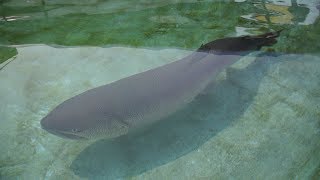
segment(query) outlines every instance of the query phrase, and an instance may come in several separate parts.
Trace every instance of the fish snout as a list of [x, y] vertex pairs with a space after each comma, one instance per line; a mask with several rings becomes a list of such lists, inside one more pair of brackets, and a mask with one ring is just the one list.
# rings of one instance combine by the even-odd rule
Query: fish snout
[[51, 134], [64, 138], [76, 140], [78, 140], [82, 139], [83, 140], [88, 138], [83, 137], [73, 133], [74, 132], [68, 132], [64, 130], [62, 130], [55, 126], [57, 126], [57, 125], [52, 118], [50, 114], [49, 114], [40, 121], [41, 128], [50, 133]]
[[40, 122], [41, 128], [45, 130], [49, 129], [50, 125], [49, 127], [49, 121], [48, 116], [44, 117]]

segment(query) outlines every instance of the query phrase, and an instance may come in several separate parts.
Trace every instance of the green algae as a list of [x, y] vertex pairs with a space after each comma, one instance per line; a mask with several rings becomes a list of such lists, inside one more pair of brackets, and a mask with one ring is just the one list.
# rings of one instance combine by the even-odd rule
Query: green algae
[[17, 51], [16, 48], [6, 47], [0, 47], [0, 64], [4, 62], [10, 58], [16, 55], [17, 55]]
[[320, 32], [320, 19], [318, 18], [316, 22], [314, 24], [306, 26], [284, 26], [284, 30], [281, 35], [279, 39], [279, 43], [275, 46], [276, 48], [279, 52], [296, 53], [314, 53], [319, 54], [320, 45], [319, 41], [320, 37], [320, 34], [316, 32]]
[[[159, 47], [159, 46], [170, 47], [195, 48], [204, 42], [221, 37], [226, 34], [232, 34], [234, 25], [237, 24], [237, 18], [251, 7], [246, 5], [240, 7], [235, 3], [231, 3], [217, 2], [215, 3], [183, 3], [154, 8], [146, 9], [140, 11], [124, 12], [120, 12], [109, 14], [94, 14], [90, 15], [84, 14], [69, 14], [64, 16], [36, 18], [35, 19], [29, 18], [21, 20], [0, 23], [0, 32], [9, 44], [36, 44], [40, 43], [49, 44], [70, 45], [74, 46], [79, 45], [86, 45], [101, 46], [113, 44], [128, 46]], [[227, 19], [227, 23], [219, 20], [222, 18]], [[152, 20], [155, 17], [165, 20]], [[208, 11], [208, 6], [214, 9]], [[232, 11], [227, 11], [227, 9], [235, 9]], [[189, 41], [186, 44], [185, 40]]]
[[[198, 2], [196, 3], [181, 3], [152, 8], [143, 9], [138, 11], [117, 11], [112, 13], [92, 14], [81, 13], [58, 16], [51, 16], [49, 12], [53, 9], [61, 7], [59, 6], [47, 6], [41, 7], [35, 6], [24, 8], [4, 7], [1, 9], [7, 9], [3, 12], [6, 16], [13, 15], [18, 15], [31, 14], [31, 16], [25, 19], [7, 22], [0, 22], [0, 44], [4, 45], [27, 44], [52, 44], [74, 46], [84, 45], [97, 46], [104, 46], [115, 45], [139, 47], [174, 47], [190, 49], [194, 49], [203, 43], [219, 38], [233, 35], [235, 26], [253, 29], [251, 33], [259, 33], [274, 30], [284, 29], [279, 39], [279, 43], [273, 47], [274, 51], [289, 53], [317, 53], [320, 48], [320, 43], [318, 43], [320, 27], [319, 18], [314, 24], [306, 26], [298, 26], [295, 24], [283, 24], [283, 25], [253, 21], [240, 16], [246, 14], [255, 13], [259, 14], [266, 13], [265, 9], [254, 7], [249, 3], [240, 4], [233, 2]], [[37, 17], [33, 17], [32, 13], [40, 12]], [[291, 11], [295, 12], [293, 7]], [[306, 14], [305, 10], [302, 14]]]

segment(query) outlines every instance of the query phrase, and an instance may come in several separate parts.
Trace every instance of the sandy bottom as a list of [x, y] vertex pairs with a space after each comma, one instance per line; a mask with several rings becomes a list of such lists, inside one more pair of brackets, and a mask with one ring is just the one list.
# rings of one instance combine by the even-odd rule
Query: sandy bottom
[[320, 172], [320, 58], [312, 55], [285, 55], [260, 57], [256, 60], [246, 57], [228, 69], [217, 78], [217, 83], [182, 111], [147, 129], [112, 140], [102, 140], [95, 142], [66, 140], [47, 133], [40, 128], [40, 120], [53, 108], [64, 100], [91, 88], [180, 59], [191, 52], [171, 49], [155, 50], [116, 47], [110, 48], [83, 47], [79, 48], [58, 48], [36, 45], [38, 46], [18, 47], [18, 56], [0, 71], [0, 117], [0, 178], [44, 179], [95, 179], [110, 178], [159, 179], [229, 178], [233, 177], [244, 179], [248, 177], [262, 179], [319, 178]]

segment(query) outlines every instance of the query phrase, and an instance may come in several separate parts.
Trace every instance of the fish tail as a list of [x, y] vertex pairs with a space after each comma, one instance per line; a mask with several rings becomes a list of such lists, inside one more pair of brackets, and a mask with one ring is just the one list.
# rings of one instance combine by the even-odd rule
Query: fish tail
[[202, 52], [210, 53], [225, 52], [234, 52], [239, 53], [243, 52], [247, 53], [251, 51], [254, 51], [259, 50], [264, 46], [271, 46], [278, 42], [277, 41], [276, 38], [279, 37], [282, 30], [278, 30], [280, 31], [270, 32], [258, 35], [251, 35], [236, 37], [231, 37], [220, 39], [215, 40], [201, 46], [197, 51]]

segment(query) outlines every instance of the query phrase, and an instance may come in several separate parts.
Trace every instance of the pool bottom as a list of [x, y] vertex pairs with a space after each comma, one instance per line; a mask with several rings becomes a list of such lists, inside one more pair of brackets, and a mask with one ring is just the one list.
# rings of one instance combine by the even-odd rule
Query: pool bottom
[[[159, 179], [168, 178], [172, 179], [216, 178], [227, 178], [234, 177], [245, 179], [249, 177], [260, 178], [306, 178], [318, 176], [320, 139], [319, 104], [320, 97], [318, 92], [320, 72], [320, 57], [308, 55], [285, 55], [274, 57], [269, 56], [259, 58], [253, 62], [251, 58], [244, 58], [225, 72], [221, 74], [211, 92], [191, 104], [185, 111], [189, 116], [178, 114], [144, 132], [111, 141], [95, 142], [65, 140], [47, 133], [40, 128], [39, 120], [54, 107], [65, 99], [91, 88], [149, 69], [171, 62], [185, 56], [190, 52], [178, 50], [151, 50], [127, 48], [56, 48], [45, 46], [18, 47], [18, 56], [0, 72], [1, 87], [0, 92], [2, 98], [0, 108], [3, 119], [0, 130], [2, 146], [0, 159], [1, 177], [8, 178], [45, 178], [49, 179], [66, 178], [80, 179], [85, 178], [95, 179], [133, 177], [133, 179]], [[100, 167], [85, 165], [99, 162]], [[178, 117], [186, 118], [179, 121]], [[168, 120], [173, 120], [173, 124]]]

